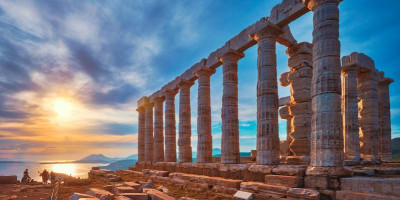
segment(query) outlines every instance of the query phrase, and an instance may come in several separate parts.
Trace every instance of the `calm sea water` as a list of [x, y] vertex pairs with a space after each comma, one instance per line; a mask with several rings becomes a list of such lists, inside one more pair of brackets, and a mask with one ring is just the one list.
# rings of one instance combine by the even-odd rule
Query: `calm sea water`
[[39, 175], [38, 171], [42, 171], [45, 169], [50, 172], [53, 171], [59, 173], [64, 173], [76, 177], [87, 178], [89, 170], [94, 166], [103, 166], [108, 164], [94, 163], [69, 163], [63, 164], [59, 163], [55, 164], [43, 164], [31, 162], [32, 163], [0, 163], [0, 175], [17, 175], [19, 181], [22, 178], [24, 170], [28, 169], [30, 177], [37, 181], [41, 181], [41, 177]]

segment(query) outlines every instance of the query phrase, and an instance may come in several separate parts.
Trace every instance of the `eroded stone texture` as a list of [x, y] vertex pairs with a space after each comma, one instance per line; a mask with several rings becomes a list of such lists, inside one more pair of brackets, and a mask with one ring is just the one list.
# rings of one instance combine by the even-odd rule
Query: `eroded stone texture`
[[198, 78], [198, 96], [197, 129], [198, 140], [197, 149], [197, 157], [196, 161], [200, 163], [207, 163], [212, 162], [212, 144], [211, 121], [211, 117], [210, 94], [210, 76], [216, 71], [203, 67], [195, 73]]
[[[292, 129], [291, 122], [293, 116], [290, 115], [289, 110], [289, 105], [288, 105], [281, 107], [279, 110], [279, 114], [282, 119], [286, 119], [287, 121], [286, 125], [287, 137], [285, 142], [280, 144], [280, 156], [287, 156], [291, 155], [291, 152], [289, 150], [289, 145], [291, 142], [291, 137], [289, 136]], [[283, 148], [285, 149], [282, 149]]]
[[191, 118], [190, 95], [190, 88], [194, 83], [190, 81], [180, 80], [182, 81], [178, 84], [179, 86], [180, 99], [179, 102], [179, 137], [178, 141], [179, 153], [179, 162], [192, 162], [192, 158], [191, 137]]
[[164, 98], [162, 97], [156, 97], [158, 98], [154, 98], [154, 147], [154, 162], [163, 162], [164, 160], [164, 136], [163, 131], [164, 127], [163, 122], [163, 106]]
[[298, 164], [300, 163], [309, 164], [311, 129], [311, 116], [312, 112], [311, 107], [311, 95], [308, 96], [304, 95], [300, 98], [294, 94], [298, 93], [311, 94], [312, 68], [312, 44], [304, 42], [289, 47], [286, 52], [289, 56], [288, 64], [291, 71], [288, 73], [288, 80], [290, 84], [291, 99], [289, 109], [290, 115], [294, 117], [291, 118], [291, 129], [289, 135], [290, 140], [289, 149], [292, 155], [287, 158], [287, 163]]
[[343, 163], [343, 137], [342, 126], [341, 103], [341, 75], [340, 52], [339, 29], [339, 12], [338, 5], [341, 0], [310, 0], [305, 2], [308, 8], [314, 12], [313, 22], [314, 26], [313, 35], [313, 66], [312, 89], [311, 88], [312, 100], [311, 139], [311, 166], [341, 166]]
[[361, 155], [364, 160], [376, 162], [379, 158], [378, 152], [379, 144], [378, 132], [379, 130], [379, 120], [378, 87], [378, 71], [375, 69], [359, 74], [358, 75], [357, 89], [359, 100], [359, 115], [360, 137], [360, 149]]
[[393, 79], [389, 78], [385, 78], [383, 72], [381, 72], [381, 78], [379, 81], [378, 93], [379, 99], [379, 117], [380, 121], [379, 140], [379, 155], [381, 160], [386, 162], [391, 161], [392, 161], [392, 157], [391, 130], [391, 122], [390, 103], [389, 86], [393, 81]]
[[153, 148], [154, 148], [153, 129], [153, 109], [154, 105], [153, 103], [149, 103], [144, 106], [145, 108], [145, 161], [153, 161], [154, 159]]
[[145, 157], [145, 124], [146, 126], [145, 119], [145, 108], [143, 107], [138, 107], [137, 110], [139, 114], [138, 119], [138, 162], [144, 161]]
[[239, 146], [238, 109], [238, 89], [237, 64], [238, 60], [244, 56], [244, 54], [240, 52], [233, 50], [229, 50], [218, 59], [223, 63], [223, 87], [222, 108], [221, 112], [222, 124], [221, 151], [221, 163], [240, 163]]
[[176, 162], [176, 131], [175, 110], [175, 96], [178, 92], [175, 90], [167, 90], [162, 92], [165, 97], [165, 153], [164, 160], [167, 162]]
[[344, 147], [345, 159], [348, 160], [360, 161], [360, 153], [359, 134], [358, 111], [358, 106], [357, 83], [357, 75], [359, 67], [355, 65], [351, 65], [347, 66], [342, 66], [342, 109], [343, 121]]
[[278, 110], [279, 106], [277, 86], [276, 55], [276, 37], [283, 32], [279, 27], [268, 24], [262, 29], [251, 35], [258, 43], [258, 54], [257, 65], [258, 71], [257, 94], [257, 164], [267, 164], [271, 165], [275, 164], [279, 164], [279, 143]]

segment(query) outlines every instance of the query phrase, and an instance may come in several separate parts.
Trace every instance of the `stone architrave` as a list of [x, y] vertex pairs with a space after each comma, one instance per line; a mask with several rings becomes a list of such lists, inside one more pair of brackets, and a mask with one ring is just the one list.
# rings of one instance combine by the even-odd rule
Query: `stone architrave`
[[145, 109], [144, 107], [140, 107], [136, 109], [139, 115], [138, 118], [138, 162], [141, 162], [145, 160], [145, 128], [146, 124], [145, 115]]
[[148, 161], [153, 162], [154, 160], [154, 156], [153, 152], [154, 148], [153, 129], [153, 110], [154, 104], [152, 103], [146, 103], [148, 104], [144, 105], [145, 109], [145, 161]]
[[179, 162], [192, 162], [192, 158], [191, 135], [191, 117], [190, 94], [190, 88], [194, 83], [190, 81], [182, 80], [178, 83], [179, 89], [180, 98], [179, 103], [179, 137], [178, 141], [179, 155]]
[[264, 28], [255, 33], [250, 34], [250, 37], [257, 41], [258, 47], [258, 54], [257, 65], [258, 71], [257, 94], [257, 164], [263, 164], [272, 165], [279, 164], [280, 161], [279, 156], [279, 149], [280, 142], [279, 137], [278, 114], [279, 104], [278, 97], [277, 80], [276, 57], [276, 37], [283, 33], [282, 29], [270, 23], [268, 23]]
[[381, 78], [379, 81], [378, 93], [379, 99], [379, 114], [380, 122], [379, 149], [379, 153], [381, 161], [385, 162], [389, 162], [392, 161], [392, 155], [391, 132], [391, 120], [390, 105], [389, 86], [393, 81], [393, 79], [389, 78], [385, 78], [383, 72], [381, 72]]
[[197, 129], [198, 140], [197, 149], [197, 155], [196, 162], [201, 163], [212, 163], [212, 146], [211, 117], [210, 94], [210, 77], [215, 71], [208, 68], [202, 67], [195, 74], [198, 78], [198, 96]]
[[341, 73], [340, 52], [339, 29], [339, 10], [338, 5], [341, 0], [302, 0], [310, 10], [312, 10], [314, 15], [313, 20], [314, 29], [313, 30], [313, 68], [312, 87], [311, 91], [312, 99], [311, 139], [310, 165], [313, 167], [343, 166], [343, 128], [341, 110]]
[[359, 133], [358, 110], [358, 105], [357, 82], [357, 76], [359, 67], [355, 65], [348, 66], [342, 66], [342, 106], [343, 124], [344, 146], [344, 154], [346, 160], [356, 161], [356, 162], [360, 161], [360, 152]]
[[244, 54], [240, 52], [230, 49], [218, 58], [223, 64], [223, 87], [222, 108], [221, 112], [222, 124], [221, 151], [221, 163], [227, 164], [231, 164], [240, 163], [239, 138], [239, 130], [238, 107], [238, 85], [237, 64], [238, 60], [244, 56]]
[[154, 98], [154, 145], [154, 162], [163, 162], [164, 160], [164, 146], [163, 121], [163, 107], [164, 97], [156, 97], [158, 98]]
[[291, 120], [291, 130], [289, 134], [291, 140], [289, 147], [291, 154], [286, 160], [287, 164], [309, 164], [310, 159], [311, 119], [312, 112], [311, 107], [311, 94], [312, 70], [312, 44], [303, 41], [302, 43], [296, 44], [288, 48], [286, 52], [289, 56], [288, 65], [290, 69], [288, 76], [288, 80], [290, 84], [291, 99], [289, 109], [290, 115], [293, 116]]
[[360, 137], [360, 150], [361, 156], [364, 160], [373, 162], [377, 162], [379, 159], [379, 139], [378, 135], [379, 129], [379, 116], [378, 79], [379, 79], [378, 72], [375, 68], [366, 72], [360, 73], [358, 74], [357, 87], [359, 100], [359, 115]]
[[178, 92], [175, 90], [166, 90], [162, 93], [165, 97], [165, 150], [165, 154], [164, 158], [165, 162], [176, 162], [177, 157], [176, 154], [176, 129], [175, 108], [175, 96]]

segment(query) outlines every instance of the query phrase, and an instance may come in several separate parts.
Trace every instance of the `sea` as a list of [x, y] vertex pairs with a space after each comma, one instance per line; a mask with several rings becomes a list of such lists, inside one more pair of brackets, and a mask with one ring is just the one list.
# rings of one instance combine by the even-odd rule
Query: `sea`
[[30, 177], [37, 181], [41, 181], [41, 177], [39, 176], [39, 172], [41, 172], [45, 169], [50, 172], [52, 171], [58, 173], [63, 173], [75, 177], [86, 178], [88, 177], [88, 173], [92, 167], [99, 166], [104, 166], [109, 164], [99, 163], [50, 163], [28, 162], [0, 162], [0, 176], [17, 175], [19, 181], [21, 180], [24, 170], [28, 169]]

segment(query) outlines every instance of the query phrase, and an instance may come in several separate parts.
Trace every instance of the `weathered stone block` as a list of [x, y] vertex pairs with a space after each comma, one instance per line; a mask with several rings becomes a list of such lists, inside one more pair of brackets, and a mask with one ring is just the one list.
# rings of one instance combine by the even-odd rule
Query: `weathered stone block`
[[114, 186], [113, 189], [113, 191], [115, 195], [119, 195], [121, 193], [136, 193], [137, 191], [137, 190], [131, 187], [123, 186]]
[[85, 198], [87, 198], [93, 200], [98, 199], [98, 198], [91, 195], [84, 194], [80, 193], [76, 193], [75, 191], [75, 193], [71, 195], [68, 199], [69, 200], [79, 200]]
[[154, 189], [144, 189], [144, 192], [148, 194], [152, 200], [174, 200], [176, 199], [166, 194], [164, 194], [164, 193]]
[[344, 66], [348, 66], [355, 65], [361, 68], [362, 71], [367, 71], [371, 70], [375, 68], [375, 65], [373, 59], [362, 53], [353, 52], [348, 56], [343, 56], [342, 59], [342, 65]]
[[275, 174], [281, 175], [294, 176], [304, 176], [307, 166], [303, 165], [278, 165], [278, 166], [272, 169], [272, 173]]
[[288, 78], [290, 73], [292, 72], [286, 72], [282, 74], [281, 74], [279, 78], [279, 81], [280, 85], [285, 86], [291, 85], [290, 84], [290, 82]]
[[291, 104], [290, 103], [290, 96], [285, 97], [279, 98], [279, 106], [283, 106]]
[[148, 200], [149, 196], [147, 193], [121, 193], [118, 195], [126, 197], [130, 199], [139, 200]]
[[358, 199], [369, 200], [400, 200], [400, 197], [394, 195], [390, 195], [375, 193], [364, 192], [356, 191], [342, 190], [340, 190], [336, 192], [336, 199], [341, 200], [354, 200]]
[[237, 191], [234, 195], [235, 200], [236, 199], [251, 200], [253, 199], [253, 194], [248, 192], [241, 191]]
[[100, 199], [101, 200], [114, 200], [114, 195], [107, 191], [102, 189], [92, 188], [90, 188], [88, 192], [88, 194], [96, 197]]
[[290, 187], [302, 187], [303, 185], [303, 177], [295, 176], [274, 175], [273, 175], [266, 175], [265, 178], [265, 183], [273, 185], [276, 185]]
[[300, 199], [307, 200], [319, 200], [320, 198], [320, 193], [317, 191], [312, 189], [296, 188], [289, 188], [287, 192], [287, 199], [290, 200], [296, 200]]
[[242, 182], [240, 188], [240, 190], [253, 193], [255, 197], [255, 199], [267, 199], [272, 197], [272, 199], [275, 198], [281, 198], [285, 196], [286, 196], [286, 192], [289, 188], [282, 186], [276, 186], [262, 183], [254, 182]]
[[327, 189], [328, 187], [328, 178], [323, 176], [306, 176], [304, 179], [304, 183], [306, 188], [324, 189]]
[[280, 4], [276, 5], [271, 11], [269, 20], [270, 22], [280, 26], [284, 26], [288, 24], [292, 21], [297, 19], [299, 17], [308, 12], [309, 10], [301, 1], [291, 0], [285, 0]]

